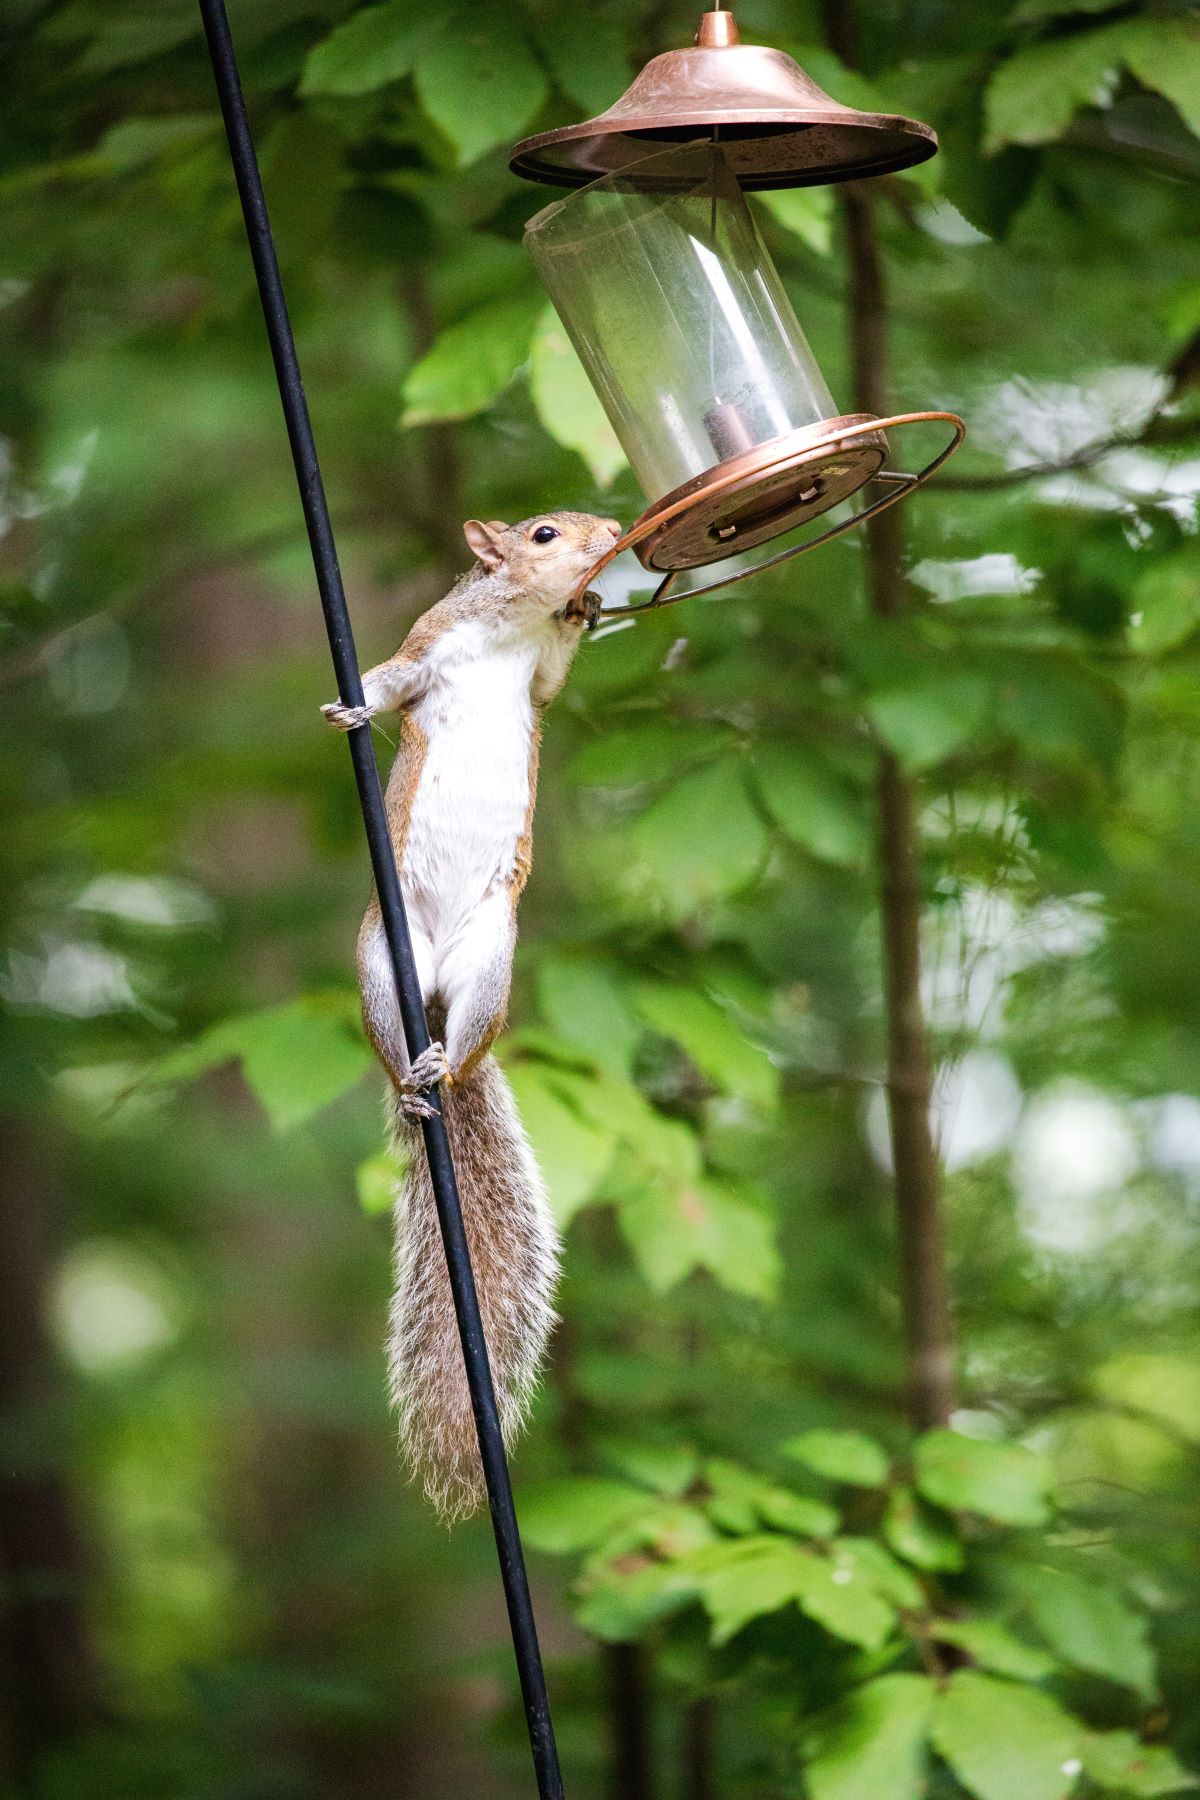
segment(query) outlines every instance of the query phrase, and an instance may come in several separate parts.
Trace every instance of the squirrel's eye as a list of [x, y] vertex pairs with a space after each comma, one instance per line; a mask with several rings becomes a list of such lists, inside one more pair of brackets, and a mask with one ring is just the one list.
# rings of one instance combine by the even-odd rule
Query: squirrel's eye
[[560, 534], [556, 529], [544, 524], [533, 532], [533, 541], [539, 544], [546, 544], [557, 538]]

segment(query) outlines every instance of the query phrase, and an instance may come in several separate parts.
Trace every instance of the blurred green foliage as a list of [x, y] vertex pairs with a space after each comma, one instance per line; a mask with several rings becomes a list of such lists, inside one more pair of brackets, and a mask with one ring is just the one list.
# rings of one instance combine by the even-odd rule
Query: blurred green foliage
[[[568, 1233], [562, 1324], [534, 1427], [515, 1460], [570, 1794], [720, 1800], [1051, 1800], [1179, 1792], [1200, 1764], [1200, 1282], [1200, 488], [1197, 24], [1183, 5], [860, 1], [861, 70], [841, 67], [808, 0], [745, 0], [743, 34], [790, 49], [839, 98], [930, 119], [943, 154], [878, 190], [891, 296], [894, 404], [964, 413], [971, 446], [904, 516], [912, 609], [889, 622], [869, 614], [853, 535], [781, 574], [588, 641], [550, 724], [506, 1065]], [[346, 758], [315, 710], [331, 688], [279, 413], [196, 14], [189, 0], [9, 0], [0, 135], [0, 620], [5, 1208], [0, 1781], [38, 1799], [525, 1795], [526, 1753], [486, 1523], [442, 1535], [403, 1484], [382, 1393], [390, 1179], [349, 970], [366, 869]], [[232, 11], [364, 662], [386, 655], [465, 561], [459, 521], [577, 505], [632, 518], [643, 505], [519, 243], [539, 196], [507, 175], [507, 142], [608, 103], [645, 56], [689, 39], [692, 13], [637, 5], [349, 6], [337, 0], [238, 0]], [[926, 1001], [935, 1043], [962, 1404], [951, 1432], [908, 1433], [882, 1098], [883, 1023], [871, 833], [878, 747], [920, 778]], [[845, 244], [836, 196], [814, 189], [765, 199], [758, 214], [834, 392], [848, 406]]]

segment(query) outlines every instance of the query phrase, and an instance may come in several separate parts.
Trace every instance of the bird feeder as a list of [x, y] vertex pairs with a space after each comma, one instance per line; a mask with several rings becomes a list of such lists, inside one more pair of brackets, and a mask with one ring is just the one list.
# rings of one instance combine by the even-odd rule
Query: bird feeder
[[[573, 190], [530, 219], [525, 238], [552, 301], [650, 504], [605, 560], [629, 547], [663, 579], [648, 605], [662, 604], [679, 574], [738, 557], [737, 571], [671, 598], [707, 591], [815, 547], [904, 497], [931, 476], [961, 442], [965, 429], [956, 415], [929, 411], [887, 417], [839, 413], [747, 205], [744, 191], [841, 182], [911, 167], [936, 153], [936, 136], [928, 126], [899, 116], [863, 113], [833, 101], [782, 51], [741, 44], [730, 12], [705, 13], [693, 48], [666, 52], [650, 61], [622, 98], [597, 118], [526, 139], [514, 149], [510, 167], [529, 179]], [[945, 426], [943, 448], [914, 474], [891, 468], [891, 439], [920, 424]], [[858, 510], [747, 566], [744, 556], [834, 510], [862, 490], [871, 490]]]

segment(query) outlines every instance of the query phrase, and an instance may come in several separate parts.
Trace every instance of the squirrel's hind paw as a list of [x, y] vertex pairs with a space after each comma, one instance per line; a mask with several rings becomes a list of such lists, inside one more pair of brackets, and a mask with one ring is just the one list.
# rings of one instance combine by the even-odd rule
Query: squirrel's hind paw
[[408, 1078], [398, 1086], [398, 1103], [401, 1111], [408, 1116], [419, 1119], [433, 1116], [435, 1109], [425, 1097], [434, 1086], [450, 1079], [451, 1070], [444, 1046], [435, 1040], [412, 1064]]
[[451, 1069], [445, 1048], [441, 1042], [435, 1040], [412, 1064], [406, 1088], [415, 1092], [426, 1091], [451, 1076]]
[[437, 1109], [422, 1094], [401, 1089], [397, 1093], [397, 1103], [400, 1113], [407, 1117], [418, 1121], [434, 1117]]

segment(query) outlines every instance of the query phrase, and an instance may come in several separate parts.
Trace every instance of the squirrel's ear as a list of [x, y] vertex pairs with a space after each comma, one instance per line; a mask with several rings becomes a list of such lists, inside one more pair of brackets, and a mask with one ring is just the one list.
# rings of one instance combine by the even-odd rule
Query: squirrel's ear
[[489, 569], [497, 569], [505, 559], [498, 540], [507, 527], [503, 521], [491, 521], [487, 523], [473, 519], [465, 522], [463, 530], [467, 545], [479, 560]]

